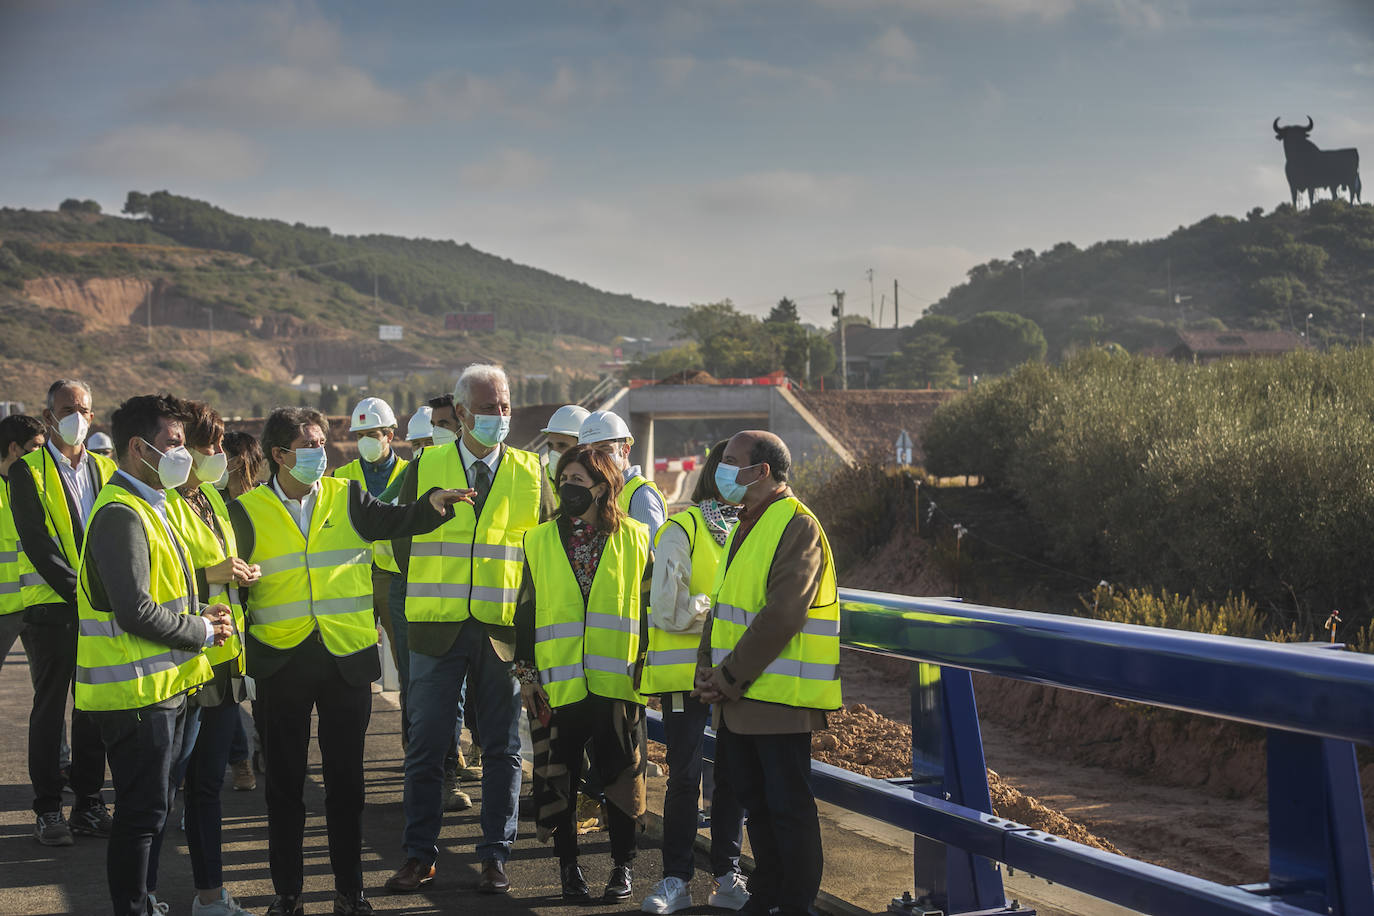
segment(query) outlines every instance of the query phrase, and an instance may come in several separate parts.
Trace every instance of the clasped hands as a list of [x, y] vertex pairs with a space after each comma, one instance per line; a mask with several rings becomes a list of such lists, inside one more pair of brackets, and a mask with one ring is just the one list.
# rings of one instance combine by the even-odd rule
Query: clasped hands
[[235, 625], [231, 609], [225, 604], [217, 604], [207, 607], [201, 615], [212, 623], [214, 639], [213, 645], [217, 647], [222, 646], [235, 633]]
[[697, 667], [695, 677], [695, 685], [690, 695], [697, 698], [704, 704], [713, 705], [725, 701], [729, 697], [716, 685], [713, 675], [716, 669], [712, 667]]

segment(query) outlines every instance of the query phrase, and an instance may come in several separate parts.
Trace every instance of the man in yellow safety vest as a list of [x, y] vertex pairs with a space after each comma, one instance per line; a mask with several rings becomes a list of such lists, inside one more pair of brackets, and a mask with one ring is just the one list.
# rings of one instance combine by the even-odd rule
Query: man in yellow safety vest
[[521, 705], [513, 672], [515, 606], [524, 566], [523, 535], [554, 512], [553, 496], [537, 455], [505, 445], [511, 414], [509, 384], [503, 369], [489, 365], [470, 365], [459, 375], [452, 400], [462, 437], [456, 442], [440, 445], [441, 402], [432, 401], [435, 441], [407, 470], [399, 498], [435, 485], [476, 489], [472, 508], [456, 507], [455, 518], [428, 535], [392, 541], [396, 556], [408, 579], [405, 604], [410, 652], [410, 680], [407, 707], [410, 723], [404, 798], [406, 824], [402, 840], [406, 859], [385, 885], [393, 893], [412, 893], [433, 879], [441, 821], [444, 760], [453, 740], [460, 685], [475, 693], [474, 712], [482, 749], [482, 838], [475, 849], [482, 866], [477, 888], [482, 893], [506, 893], [510, 887], [504, 868], [515, 840], [521, 775], [519, 724]]
[[206, 606], [198, 602], [194, 567], [187, 547], [169, 517], [167, 492], [187, 482], [193, 459], [184, 444], [185, 402], [165, 395], [149, 395], [127, 399], [112, 416], [113, 437], [120, 468], [102, 489], [91, 513], [78, 573], [78, 634], [75, 703], [96, 721], [105, 746], [117, 801], [106, 859], [109, 890], [115, 914], [136, 916], [155, 911], [148, 893], [149, 877], [156, 874], [158, 844], [176, 789], [176, 765], [182, 755], [188, 693], [213, 677], [206, 649], [224, 644], [235, 632], [232, 611], [225, 603]]
[[726, 774], [748, 816], [749, 839], [756, 865], [748, 883], [751, 911], [806, 914], [820, 888], [823, 857], [816, 805], [809, 786], [811, 732], [826, 726], [825, 711], [841, 707], [839, 671], [839, 610], [833, 561], [827, 540], [817, 518], [792, 494], [786, 482], [792, 458], [785, 444], [772, 433], [754, 430], [730, 438], [715, 474], [718, 492], [726, 502], [742, 505], [739, 523], [725, 544], [725, 558], [718, 571], [712, 616], [703, 633], [694, 693], [704, 702], [715, 704], [717, 769]]
[[[87, 525], [97, 494], [116, 469], [113, 461], [89, 452], [84, 445], [93, 413], [90, 386], [74, 379], [61, 379], [51, 384], [42, 416], [48, 434], [44, 447], [27, 454], [10, 468], [9, 481], [13, 518], [23, 551], [20, 557], [21, 595], [25, 608], [24, 642], [30, 661], [34, 692], [28, 739], [28, 767], [34, 792], [35, 840], [46, 846], [72, 846], [74, 834], [107, 837], [112, 823], [100, 793], [105, 777], [105, 751], [97, 725], [79, 707], [72, 712], [70, 737], [71, 755], [70, 777], [64, 776], [59, 763], [68, 696], [73, 688], [77, 642], [77, 567]], [[69, 822], [62, 814], [63, 782], [68, 783], [75, 795]]]
[[24, 611], [20, 580], [20, 558], [21, 546], [11, 512], [8, 480], [11, 469], [23, 456], [42, 447], [44, 443], [43, 425], [35, 418], [20, 414], [12, 414], [0, 420], [0, 667], [16, 640], [25, 630]]

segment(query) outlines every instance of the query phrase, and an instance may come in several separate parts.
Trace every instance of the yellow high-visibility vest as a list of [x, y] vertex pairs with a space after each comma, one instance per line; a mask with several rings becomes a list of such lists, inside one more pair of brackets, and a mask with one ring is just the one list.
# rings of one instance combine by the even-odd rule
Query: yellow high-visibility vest
[[654, 483], [641, 475], [637, 475], [625, 482], [617, 500], [618, 505], [622, 512], [629, 514], [631, 501], [635, 493], [640, 487], [647, 486], [656, 493], [663, 500], [666, 508], [666, 501], [661, 492]]
[[640, 649], [641, 587], [647, 560], [649, 533], [646, 525], [623, 517], [616, 532], [608, 537], [588, 597], [584, 599], [560, 537], [556, 520], [536, 526], [525, 537], [526, 556], [535, 588], [535, 660], [551, 706], [557, 707], [581, 701], [589, 692], [603, 697], [643, 704], [643, 698], [634, 688], [633, 673]]
[[[73, 524], [59, 470], [49, 450], [46, 446], [29, 453], [11, 466], [11, 473], [26, 472], [32, 475], [40, 502], [45, 512], [45, 526], [50, 537], [60, 545], [67, 563], [74, 569], [78, 564], [81, 552], [76, 548]], [[22, 600], [25, 607], [44, 604], [60, 604], [65, 602], [47, 583], [28, 557], [20, 556], [20, 576]], [[116, 470], [115, 462], [87, 450], [87, 459], [95, 462], [99, 481], [102, 488]]]
[[[407, 581], [405, 611], [408, 622], [459, 622], [472, 617], [490, 625], [511, 626], [525, 559], [523, 540], [526, 533], [540, 522], [542, 468], [537, 454], [507, 447], [498, 465], [479, 519], [473, 506], [461, 501], [452, 506], [453, 516], [432, 532], [412, 538]], [[458, 443], [426, 449], [417, 469], [417, 493], [422, 494], [433, 488], [469, 488]]]
[[[87, 552], [84, 548], [78, 571], [78, 627], [75, 702], [77, 709], [92, 711], [137, 709], [167, 700], [211, 680], [213, 670], [204, 650], [179, 650], [123, 631], [110, 607], [95, 607], [90, 594]], [[117, 484], [103, 487], [94, 505], [91, 520], [107, 505], [118, 504], [131, 508], [141, 519], [149, 547], [151, 600], [175, 614], [197, 614], [199, 609], [186, 546], [166, 527], [157, 511], [140, 497]]]
[[[390, 541], [378, 541], [373, 543], [373, 561], [379, 568], [399, 575], [400, 569], [394, 555]], [[344, 479], [357, 481], [363, 489], [368, 489], [360, 459], [355, 459], [332, 472], [333, 476]], [[386, 486], [390, 487], [399, 477], [409, 462], [397, 455]]]
[[0, 617], [25, 610], [20, 583], [22, 562], [21, 558], [22, 548], [13, 519], [10, 502], [8, 480], [0, 481]]
[[258, 487], [238, 497], [254, 531], [253, 553], [244, 560], [261, 566], [261, 578], [250, 588], [245, 612], [251, 636], [276, 649], [292, 649], [318, 628], [325, 647], [339, 658], [367, 649], [378, 642], [372, 603], [371, 545], [355, 531], [348, 513], [350, 481], [327, 477], [321, 479], [309, 526], [309, 538], [304, 536], [271, 485]]
[[[232, 526], [222, 497], [212, 484], [207, 482], [200, 485], [199, 489], [208, 499], [215, 519], [216, 527], [224, 539], [224, 543], [176, 490], [167, 490], [168, 516], [178, 535], [188, 548], [190, 561], [194, 569], [204, 569], [219, 564], [229, 557], [237, 555], [237, 547]], [[206, 654], [212, 666], [236, 659], [235, 673], [241, 676], [245, 670], [241, 635], [245, 626], [244, 611], [235, 591], [226, 584], [207, 583], [207, 591], [203, 598], [205, 604], [227, 604], [233, 613], [235, 632], [222, 646], [207, 649]]]
[[[831, 710], [841, 707], [841, 687], [839, 675], [839, 608], [833, 561], [828, 541], [821, 531], [823, 562], [820, 585], [802, 631], [790, 640], [781, 653], [743, 693], [746, 698], [797, 707]], [[816, 517], [795, 497], [779, 499], [767, 508], [732, 559], [719, 568], [711, 634], [712, 664], [719, 665], [729, 654], [765, 603], [767, 580], [779, 542], [788, 523], [798, 514]], [[730, 534], [725, 549], [727, 557], [739, 527]]]
[[[646, 659], [641, 681], [641, 693], [658, 694], [693, 690], [698, 649], [701, 641], [700, 633], [677, 633], [665, 631], [654, 625], [651, 616]], [[656, 546], [669, 525], [677, 525], [686, 533], [691, 549], [691, 569], [688, 588], [692, 594], [711, 594], [716, 580], [718, 567], [725, 556], [723, 548], [710, 533], [700, 509], [694, 506], [670, 517], [658, 531], [654, 542]]]

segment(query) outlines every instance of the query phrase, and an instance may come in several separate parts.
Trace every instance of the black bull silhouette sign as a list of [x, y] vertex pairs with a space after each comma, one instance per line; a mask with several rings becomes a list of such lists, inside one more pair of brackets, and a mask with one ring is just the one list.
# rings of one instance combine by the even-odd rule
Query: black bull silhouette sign
[[1348, 189], [1351, 203], [1360, 202], [1361, 184], [1358, 172], [1359, 158], [1357, 149], [1321, 150], [1307, 138], [1315, 125], [1309, 115], [1307, 126], [1293, 125], [1280, 127], [1277, 117], [1272, 124], [1277, 138], [1283, 143], [1286, 159], [1285, 171], [1293, 203], [1296, 207], [1299, 194], [1304, 191], [1308, 193], [1309, 206], [1313, 203], [1315, 191], [1320, 188], [1328, 188], [1334, 200], [1340, 189]]

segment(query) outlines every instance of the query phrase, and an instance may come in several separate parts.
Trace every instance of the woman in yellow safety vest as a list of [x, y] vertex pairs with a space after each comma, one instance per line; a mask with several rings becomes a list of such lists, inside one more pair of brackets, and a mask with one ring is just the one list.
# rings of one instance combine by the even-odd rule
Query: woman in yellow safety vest
[[637, 689], [647, 611], [644, 595], [650, 563], [648, 527], [627, 517], [617, 503], [623, 478], [608, 456], [585, 444], [568, 449], [556, 466], [561, 506], [557, 517], [526, 532], [524, 579], [516, 612], [516, 671], [527, 711], [549, 729], [545, 787], [536, 800], [541, 837], [552, 833], [565, 900], [589, 902], [590, 890], [579, 866], [574, 800], [588, 743], [606, 794], [613, 868], [603, 896], [610, 901], [631, 897], [631, 862], [635, 856], [639, 817], [644, 813], [643, 699]]
[[230, 605], [236, 632], [224, 645], [206, 651], [215, 677], [190, 698], [191, 705], [199, 708], [199, 725], [182, 750], [184, 781], [184, 826], [198, 903], [197, 913], [213, 913], [217, 916], [246, 916], [224, 887], [221, 847], [221, 790], [232, 744], [241, 721], [238, 703], [244, 698], [244, 662], [241, 635], [246, 629], [236, 586], [253, 584], [260, 576], [260, 568], [240, 558], [225, 502], [215, 485], [227, 474], [228, 458], [223, 449], [224, 425], [219, 413], [203, 402], [187, 402], [189, 416], [184, 420], [185, 441], [192, 458], [192, 471], [186, 484], [168, 494], [168, 517], [187, 546], [202, 603]]
[[710, 806], [711, 851], [710, 863], [715, 882], [708, 905], [737, 911], [749, 898], [739, 864], [744, 812], [731, 788], [718, 771], [705, 768], [703, 761], [704, 731], [711, 707], [692, 696], [702, 630], [711, 613], [717, 571], [724, 558], [726, 540], [738, 521], [738, 507], [722, 501], [713, 477], [727, 444], [723, 440], [710, 449], [691, 494], [692, 506], [669, 517], [656, 534], [647, 653], [640, 692], [660, 695], [669, 775], [663, 807], [663, 878], [643, 902], [643, 913], [671, 913], [693, 906], [689, 888], [693, 873], [693, 843], [698, 831], [698, 792]]

